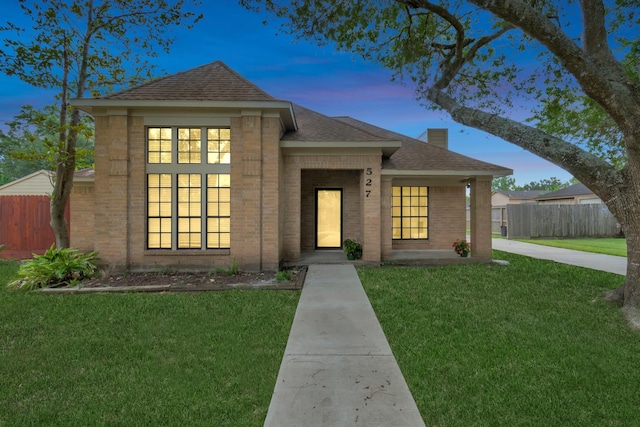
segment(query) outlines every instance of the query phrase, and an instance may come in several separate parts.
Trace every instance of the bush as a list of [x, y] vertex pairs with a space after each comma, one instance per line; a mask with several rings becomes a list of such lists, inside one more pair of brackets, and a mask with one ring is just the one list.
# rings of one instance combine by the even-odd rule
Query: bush
[[89, 278], [94, 276], [96, 272], [97, 252], [92, 252], [83, 254], [72, 248], [56, 249], [53, 244], [43, 255], [34, 255], [34, 258], [23, 263], [20, 267], [17, 274], [18, 278], [8, 283], [6, 287], [30, 290], [47, 287], [70, 286], [75, 285], [85, 278]]
[[362, 245], [358, 241], [351, 239], [346, 239], [343, 243], [343, 249], [347, 256], [349, 260], [360, 259], [362, 256]]
[[292, 277], [291, 271], [289, 270], [281, 270], [276, 273], [276, 279], [279, 281], [290, 281]]

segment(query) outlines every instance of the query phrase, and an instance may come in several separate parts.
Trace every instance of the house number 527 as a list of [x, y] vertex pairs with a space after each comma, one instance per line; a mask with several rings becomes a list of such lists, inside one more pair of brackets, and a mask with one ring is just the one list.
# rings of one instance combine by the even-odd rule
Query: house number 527
[[[372, 187], [372, 179], [370, 178], [366, 178], [365, 181], [365, 187]], [[365, 175], [369, 176], [373, 174], [372, 168], [366, 168], [365, 173]], [[371, 189], [365, 189], [365, 197], [369, 197], [371, 193]]]

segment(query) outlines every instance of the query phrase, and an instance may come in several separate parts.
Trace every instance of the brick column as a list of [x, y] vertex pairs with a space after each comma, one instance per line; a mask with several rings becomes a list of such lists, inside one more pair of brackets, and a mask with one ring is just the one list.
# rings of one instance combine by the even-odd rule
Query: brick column
[[302, 178], [300, 165], [296, 156], [287, 156], [284, 161], [285, 169], [285, 184], [281, 191], [284, 192], [284, 224], [283, 228], [284, 238], [284, 260], [291, 262], [296, 262], [300, 260], [301, 235], [301, 184]]
[[392, 197], [392, 178], [387, 176], [382, 176], [380, 181], [381, 201], [380, 205], [381, 213], [380, 211], [381, 221], [381, 258], [384, 260], [392, 257], [392, 217], [391, 213]]
[[279, 139], [280, 125], [279, 118], [264, 117], [262, 121], [263, 128], [262, 133], [262, 204], [261, 208], [262, 220], [262, 240], [261, 269], [277, 271], [281, 260], [280, 247], [280, 200], [284, 198], [280, 191], [280, 156]]
[[232, 141], [231, 186], [232, 191], [231, 210], [231, 257], [235, 259], [243, 270], [250, 271], [259, 271], [261, 267], [261, 250], [262, 244], [261, 229], [262, 149], [261, 132], [262, 121], [260, 115], [256, 114], [232, 119], [231, 134]]
[[118, 268], [126, 268], [128, 261], [128, 193], [127, 195], [129, 166], [128, 149], [128, 117], [126, 113], [121, 115], [114, 115], [96, 118], [95, 172], [95, 247], [103, 263]]
[[491, 177], [477, 177], [471, 180], [470, 220], [471, 232], [472, 257], [477, 258], [483, 258], [489, 260], [492, 258], [491, 225]]
[[380, 174], [381, 170], [379, 158], [377, 161], [371, 161], [366, 164], [362, 174], [362, 197], [363, 202], [362, 207], [363, 223], [363, 255], [362, 260], [370, 262], [380, 262], [381, 256], [381, 191], [382, 193]]

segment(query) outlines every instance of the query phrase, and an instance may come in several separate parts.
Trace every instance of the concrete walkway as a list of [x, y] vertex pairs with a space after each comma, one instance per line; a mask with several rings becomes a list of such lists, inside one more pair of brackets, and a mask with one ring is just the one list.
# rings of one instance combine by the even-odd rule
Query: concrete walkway
[[353, 266], [348, 264], [310, 265], [295, 316], [265, 423], [265, 427], [366, 426], [425, 426], [418, 410]]
[[540, 259], [550, 260], [562, 263], [614, 273], [622, 275], [626, 275], [626, 270], [627, 258], [623, 257], [578, 251], [533, 244], [511, 240], [494, 238], [492, 241], [493, 249], [514, 253]]

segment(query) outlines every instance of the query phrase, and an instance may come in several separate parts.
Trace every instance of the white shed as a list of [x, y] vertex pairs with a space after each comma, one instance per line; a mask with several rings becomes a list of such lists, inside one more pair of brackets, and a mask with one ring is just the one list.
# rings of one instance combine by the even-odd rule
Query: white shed
[[13, 195], [43, 195], [50, 196], [53, 190], [53, 172], [44, 170], [38, 171], [0, 186], [0, 196]]

